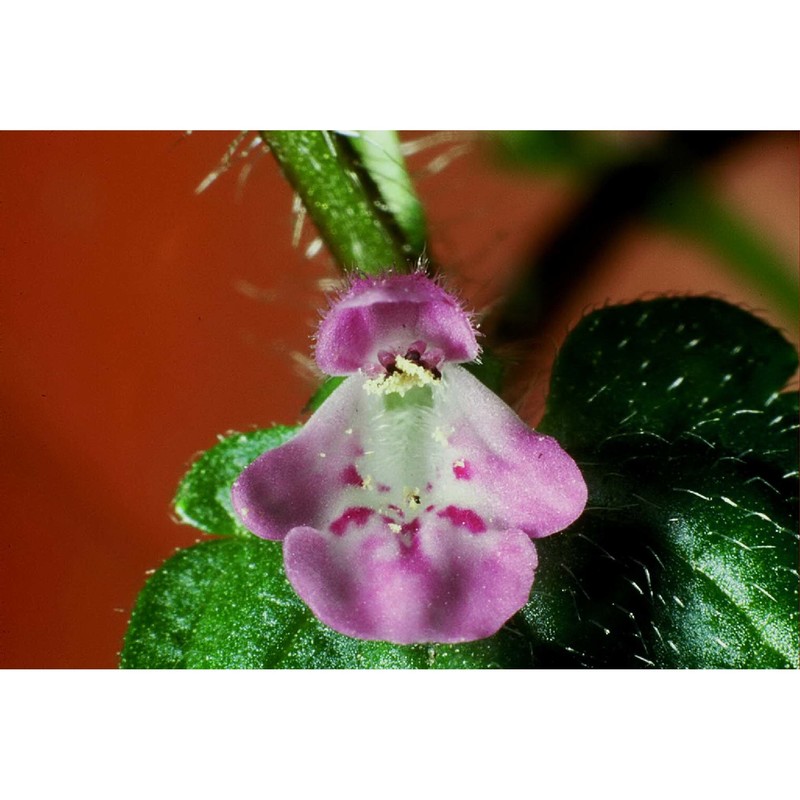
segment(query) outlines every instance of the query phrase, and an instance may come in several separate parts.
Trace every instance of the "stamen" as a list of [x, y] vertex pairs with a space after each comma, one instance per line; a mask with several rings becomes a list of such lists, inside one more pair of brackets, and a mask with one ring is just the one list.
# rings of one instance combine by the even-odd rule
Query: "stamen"
[[438, 371], [432, 372], [414, 361], [402, 356], [397, 356], [391, 369], [387, 368], [387, 374], [373, 379], [367, 380], [364, 385], [365, 391], [369, 394], [380, 395], [394, 393], [404, 396], [410, 389], [427, 386], [436, 381], [441, 377]]
[[414, 509], [421, 505], [420, 491], [418, 487], [414, 488], [404, 487], [404, 499], [410, 509]]

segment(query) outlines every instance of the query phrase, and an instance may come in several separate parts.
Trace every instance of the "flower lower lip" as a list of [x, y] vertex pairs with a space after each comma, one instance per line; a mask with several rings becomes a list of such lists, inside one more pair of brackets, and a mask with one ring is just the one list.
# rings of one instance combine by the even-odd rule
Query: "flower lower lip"
[[[329, 397], [298, 435], [284, 446], [265, 454], [241, 475], [234, 491], [234, 507], [251, 509], [243, 523], [258, 535], [285, 540], [286, 573], [298, 592], [322, 621], [346, 635], [405, 643], [413, 641], [464, 641], [490, 635], [524, 604], [533, 579], [535, 551], [529, 537], [548, 535], [568, 525], [584, 508], [586, 489], [576, 465], [553, 439], [531, 432], [501, 401], [460, 366], [446, 366], [441, 381], [425, 389], [427, 394], [371, 394], [364, 390], [365, 378], [352, 375]], [[485, 548], [504, 554], [508, 537], [512, 563], [489, 559]], [[440, 607], [435, 624], [418, 605]], [[402, 623], [389, 606], [390, 599], [405, 609]], [[491, 619], [469, 609], [485, 606], [493, 611]], [[441, 608], [461, 609], [447, 619]], [[499, 602], [499, 596], [514, 598], [510, 606]], [[358, 610], [366, 602], [373, 611]]]
[[488, 637], [528, 599], [536, 564], [535, 545], [521, 531], [489, 531], [470, 537], [444, 519], [432, 514], [413, 531], [391, 532], [380, 520], [377, 528], [367, 523], [343, 537], [332, 537], [314, 529], [301, 527], [292, 530], [283, 544], [287, 577], [318, 618], [341, 633], [359, 638], [388, 641], [400, 644], [423, 642], [454, 643]]

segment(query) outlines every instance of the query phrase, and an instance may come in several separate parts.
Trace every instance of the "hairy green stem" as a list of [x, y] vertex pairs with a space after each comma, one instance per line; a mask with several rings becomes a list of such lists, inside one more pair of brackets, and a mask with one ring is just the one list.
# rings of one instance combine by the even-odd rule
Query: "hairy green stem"
[[392, 269], [410, 272], [420, 254], [404, 233], [382, 196], [374, 180], [344, 136], [328, 131], [263, 131], [262, 135], [278, 162], [286, 178], [300, 197], [325, 244], [344, 272], [357, 271], [375, 274]]

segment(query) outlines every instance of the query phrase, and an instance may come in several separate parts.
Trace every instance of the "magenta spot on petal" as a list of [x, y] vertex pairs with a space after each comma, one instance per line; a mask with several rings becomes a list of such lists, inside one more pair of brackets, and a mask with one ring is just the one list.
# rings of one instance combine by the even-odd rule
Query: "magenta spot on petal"
[[394, 504], [388, 505], [388, 509], [392, 510], [397, 515], [402, 518], [404, 518], [405, 514], [403, 510], [398, 506]]
[[468, 461], [462, 460], [457, 462], [453, 466], [453, 472], [456, 478], [460, 480], [471, 480], [473, 473], [471, 465]]
[[420, 528], [420, 522], [418, 517], [411, 521], [402, 525], [399, 535], [400, 542], [404, 547], [404, 555], [407, 557], [417, 553], [419, 549], [419, 538], [417, 534]]
[[344, 511], [343, 514], [330, 524], [330, 528], [331, 532], [338, 536], [343, 535], [351, 524], [361, 526], [365, 525], [368, 520], [373, 513], [372, 509], [365, 507], [351, 507]]
[[341, 478], [345, 485], [356, 486], [362, 486], [363, 480], [355, 465], [351, 464], [342, 471]]
[[382, 493], [386, 493], [391, 491], [391, 487], [385, 484], [381, 483], [377, 485], [377, 490]]
[[483, 519], [475, 512], [469, 509], [464, 509], [453, 506], [449, 506], [442, 511], [438, 512], [438, 516], [447, 519], [453, 524], [457, 526], [466, 527], [471, 533], [481, 533], [486, 531], [487, 527]]
[[402, 533], [406, 533], [415, 534], [419, 532], [420, 526], [420, 522], [419, 518], [416, 518], [411, 521], [403, 525], [401, 531]]
[[434, 505], [430, 505], [425, 508], [426, 513], [431, 511], [434, 510], [435, 506]]

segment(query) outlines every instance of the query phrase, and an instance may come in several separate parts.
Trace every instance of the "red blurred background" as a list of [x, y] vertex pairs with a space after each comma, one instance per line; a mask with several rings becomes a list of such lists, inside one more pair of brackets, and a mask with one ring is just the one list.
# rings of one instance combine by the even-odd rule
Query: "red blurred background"
[[[0, 198], [2, 413], [3, 532], [0, 561], [0, 667], [115, 667], [128, 616], [147, 571], [201, 535], [171, 519], [170, 500], [193, 455], [215, 444], [217, 433], [296, 421], [314, 383], [302, 363], [323, 297], [318, 281], [337, 275], [324, 250], [309, 260], [305, 254], [315, 235], [308, 224], [293, 246], [292, 193], [269, 155], [254, 147], [199, 195], [193, 190], [217, 165], [236, 133], [0, 132]], [[411, 165], [429, 220], [432, 253], [474, 308], [487, 309], [511, 282], [514, 266], [568, 216], [580, 198], [580, 187], [565, 178], [508, 172], [493, 164], [473, 138], [461, 135], [412, 157]], [[568, 328], [591, 306], [661, 292], [712, 292], [757, 309], [797, 342], [792, 322], [699, 245], [641, 223], [618, 238], [592, 273], [533, 344], [539, 353], [530, 366], [531, 392], [516, 398], [529, 421], [535, 423], [545, 391], [548, 364]], [[798, 140], [796, 132], [751, 136], [710, 167], [704, 177], [793, 267], [798, 263]]]

